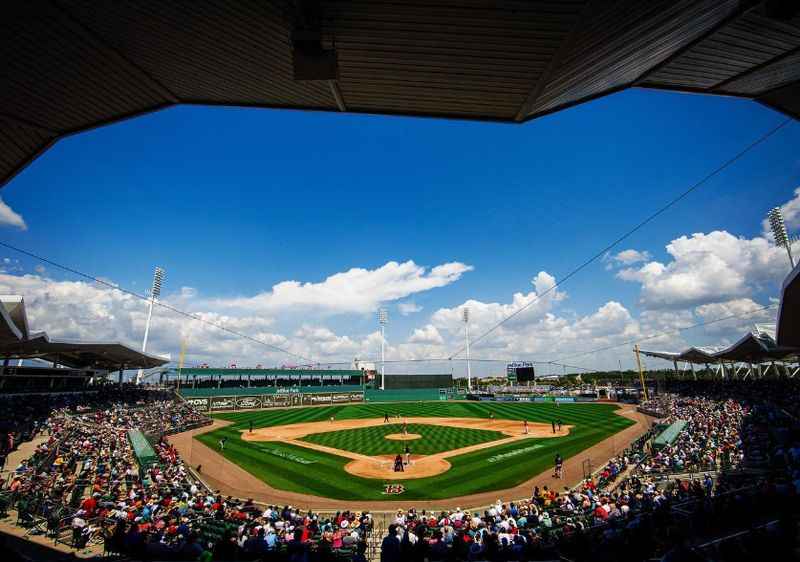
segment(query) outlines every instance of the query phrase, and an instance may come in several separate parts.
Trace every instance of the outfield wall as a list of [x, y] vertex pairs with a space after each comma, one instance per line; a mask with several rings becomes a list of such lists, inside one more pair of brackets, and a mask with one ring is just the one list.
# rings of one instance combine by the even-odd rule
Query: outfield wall
[[[333, 386], [295, 387], [290, 389], [270, 387], [234, 388], [221, 388], [181, 389], [180, 394], [187, 402], [198, 398], [198, 404], [204, 403], [201, 399], [208, 399], [214, 397], [243, 398], [263, 396], [279, 396], [285, 394], [321, 394], [330, 393], [334, 394], [345, 393], [364, 393], [364, 401], [373, 402], [433, 401], [445, 399], [463, 399], [464, 395], [456, 395], [448, 392], [443, 399], [441, 390], [437, 388], [416, 389], [418, 388], [385, 390], [369, 389], [364, 390], [360, 385], [335, 385]], [[262, 407], [274, 407], [268, 405]]]
[[185, 402], [191, 405], [199, 411], [204, 412], [239, 410], [250, 410], [299, 406], [307, 406], [358, 403], [364, 402], [364, 395], [362, 391], [353, 392], [343, 391], [344, 392], [316, 393], [286, 392], [271, 394], [249, 395], [230, 395], [191, 397], [184, 397]]

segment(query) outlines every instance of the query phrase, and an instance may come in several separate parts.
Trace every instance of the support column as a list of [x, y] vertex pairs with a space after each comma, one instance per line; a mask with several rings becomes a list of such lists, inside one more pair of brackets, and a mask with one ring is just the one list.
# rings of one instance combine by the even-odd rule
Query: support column
[[642, 392], [646, 401], [649, 399], [647, 389], [645, 382], [641, 363], [640, 354], [640, 349], [637, 343], [634, 348], [635, 355], [639, 372], [640, 378], [640, 383], [642, 387]]

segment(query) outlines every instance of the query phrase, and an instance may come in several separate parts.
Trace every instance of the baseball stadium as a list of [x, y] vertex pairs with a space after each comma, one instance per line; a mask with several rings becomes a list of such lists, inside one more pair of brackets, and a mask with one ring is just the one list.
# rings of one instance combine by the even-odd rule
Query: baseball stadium
[[[376, 2], [282, 0], [278, 2], [13, 0], [4, 5], [0, 146], [0, 266], [0, 542], [9, 560], [360, 562], [692, 561], [799, 560], [800, 548], [800, 264], [795, 263], [800, 225], [800, 189], [794, 133], [800, 113], [800, 4], [789, 0], [601, 0]], [[615, 162], [603, 173], [647, 173], [641, 200], [603, 207], [616, 194], [525, 188], [515, 169], [531, 157], [543, 175], [599, 174], [596, 161], [564, 153], [532, 154], [520, 132], [539, 123], [544, 136], [589, 137], [602, 121], [605, 141], [591, 145], [598, 159]], [[531, 280], [535, 246], [515, 240], [528, 254], [505, 254], [507, 241], [544, 217], [553, 214], [564, 245], [540, 258], [563, 270], [558, 278], [541, 269], [527, 290], [502, 301], [520, 274]], [[412, 194], [413, 221], [399, 202], [406, 188], [387, 188], [386, 212], [375, 219], [357, 177], [378, 185], [395, 175], [405, 182], [455, 184]], [[223, 123], [241, 116], [217, 105], [276, 116], [273, 135], [302, 154], [276, 157], [262, 130], [236, 137]], [[401, 256], [414, 247], [433, 267], [391, 260], [385, 266], [332, 269], [381, 242]], [[274, 157], [302, 184], [322, 182], [270, 216]], [[479, 262], [436, 261], [439, 243], [485, 258], [493, 277], [444, 292]], [[694, 125], [730, 127], [695, 167], [675, 170], [671, 156], [689, 161]], [[646, 163], [633, 138], [616, 151], [629, 110], [653, 143]], [[251, 192], [236, 192], [236, 167], [256, 158], [260, 170]], [[482, 184], [470, 212], [447, 201], [469, 182]], [[217, 159], [225, 172], [209, 192], [191, 190]], [[183, 198], [179, 209], [167, 194], [142, 186], [161, 174]], [[641, 249], [649, 236], [669, 241], [665, 251], [625, 249], [634, 235]], [[721, 104], [709, 110], [671, 99], [682, 92]], [[400, 127], [356, 142], [368, 122]], [[141, 291], [140, 260], [160, 264]], [[259, 244], [287, 247], [271, 262], [256, 251]], [[563, 284], [586, 278], [565, 309]], [[201, 139], [189, 131], [206, 115], [211, 133]], [[682, 208], [686, 212], [661, 231], [654, 225]], [[681, 120], [656, 106], [682, 103]], [[222, 244], [205, 235], [216, 227], [229, 231]], [[79, 188], [85, 173], [105, 192]], [[470, 173], [477, 154], [489, 178]], [[148, 219], [151, 207], [171, 216], [165, 222]], [[486, 201], [504, 197], [502, 218]], [[587, 314], [588, 300], [614, 298]], [[757, 233], [727, 233], [750, 221]], [[113, 241], [147, 232], [124, 248]], [[323, 282], [297, 280], [333, 270]], [[132, 205], [117, 199], [140, 189]], [[524, 202], [538, 189], [548, 196]]]

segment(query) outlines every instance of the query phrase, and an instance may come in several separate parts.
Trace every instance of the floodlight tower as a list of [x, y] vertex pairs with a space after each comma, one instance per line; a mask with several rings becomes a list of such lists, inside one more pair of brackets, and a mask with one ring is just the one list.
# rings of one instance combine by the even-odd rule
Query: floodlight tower
[[385, 327], [388, 321], [388, 312], [386, 308], [379, 308], [378, 313], [378, 318], [381, 329], [381, 390], [385, 390]]
[[780, 207], [775, 207], [768, 213], [768, 217], [773, 235], [777, 246], [782, 246], [786, 248], [791, 266], [793, 269], [795, 265], [791, 251], [791, 244], [792, 240], [788, 237], [787, 231]]
[[465, 324], [466, 355], [467, 377], [468, 391], [471, 391], [471, 375], [470, 352], [469, 327], [469, 308], [464, 306], [463, 313], [463, 320]]
[[[162, 285], [165, 272], [161, 267], [156, 267], [154, 273], [153, 281], [150, 293], [149, 305], [142, 347], [142, 352], [146, 351], [150, 326], [154, 304], [160, 295]], [[143, 373], [143, 369], [139, 369], [135, 381], [137, 385], [140, 384]]]

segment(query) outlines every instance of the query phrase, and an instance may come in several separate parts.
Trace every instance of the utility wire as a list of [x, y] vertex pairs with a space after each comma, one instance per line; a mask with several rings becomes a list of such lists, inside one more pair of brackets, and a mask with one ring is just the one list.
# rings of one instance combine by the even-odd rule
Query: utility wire
[[[604, 255], [620, 243], [638, 231], [717, 175], [740, 159], [751, 150], [765, 141], [783, 128], [794, 119], [786, 118], [775, 127], [766, 132], [729, 159], [643, 220], [568, 273], [551, 287], [539, 294], [524, 306], [510, 314], [470, 341], [471, 346], [481, 341], [511, 319], [517, 316], [551, 292]], [[451, 359], [465, 350], [466, 344], [450, 355]]]
[[[274, 350], [307, 362], [317, 364], [314, 360], [292, 352], [262, 340], [237, 331], [193, 313], [187, 312], [160, 301], [154, 301], [155, 305], [187, 318], [191, 319]], [[0, 241], [0, 246], [22, 254], [62, 270], [139, 299], [150, 302], [150, 298], [137, 292], [126, 289], [94, 276], [56, 262], [52, 260], [2, 241]]]

